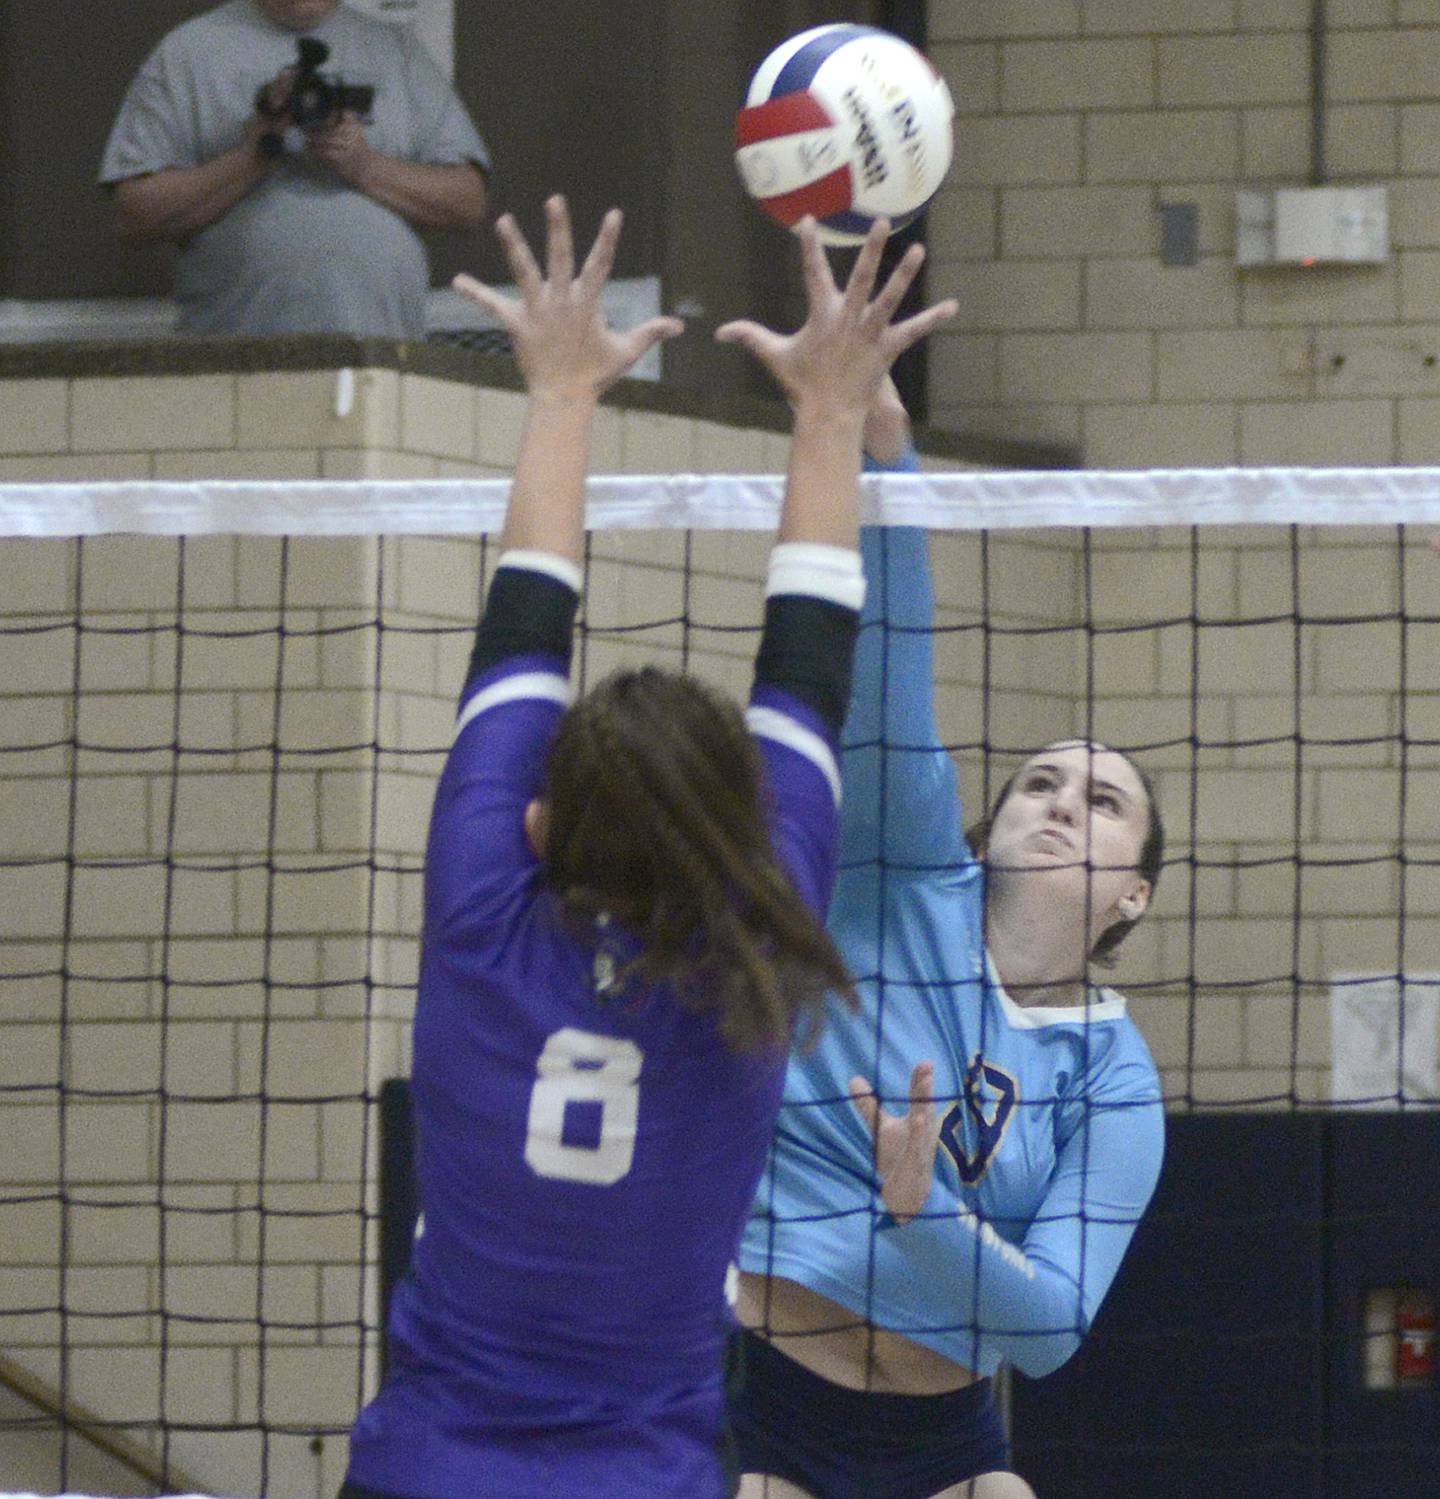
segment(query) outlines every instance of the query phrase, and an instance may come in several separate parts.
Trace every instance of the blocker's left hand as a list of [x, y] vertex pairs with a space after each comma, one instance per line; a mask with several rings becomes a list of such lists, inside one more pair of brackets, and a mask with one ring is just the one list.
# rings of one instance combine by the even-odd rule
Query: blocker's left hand
[[490, 313], [509, 334], [531, 397], [592, 400], [619, 378], [658, 341], [679, 334], [685, 327], [679, 319], [662, 315], [624, 332], [607, 324], [600, 298], [613, 266], [623, 219], [619, 209], [608, 210], [587, 256], [577, 275], [571, 221], [565, 198], [555, 194], [546, 201], [546, 265], [543, 273], [513, 215], [503, 214], [495, 226], [521, 297], [509, 297], [463, 273], [452, 281], [455, 289]]
[[934, 1101], [934, 1063], [924, 1060], [913, 1069], [908, 1111], [897, 1116], [882, 1108], [870, 1082], [858, 1076], [850, 1080], [851, 1099], [870, 1131], [874, 1143], [876, 1168], [886, 1208], [899, 1223], [906, 1223], [922, 1210], [931, 1188], [940, 1124]]

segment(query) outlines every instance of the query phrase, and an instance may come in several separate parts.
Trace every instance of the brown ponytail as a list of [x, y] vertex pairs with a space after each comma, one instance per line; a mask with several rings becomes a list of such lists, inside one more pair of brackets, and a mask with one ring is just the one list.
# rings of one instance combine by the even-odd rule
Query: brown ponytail
[[763, 764], [739, 709], [730, 699], [692, 678], [650, 667], [617, 672], [600, 683], [565, 715], [551, 749], [547, 771], [548, 833], [546, 881], [577, 919], [608, 913], [638, 935], [644, 946], [628, 972], [641, 982], [670, 984], [682, 1004], [716, 1012], [721, 1034], [739, 1052], [789, 1044], [797, 1028], [808, 1032], [830, 990], [855, 998], [847, 968], [821, 923], [796, 892], [772, 848], [766, 816]]

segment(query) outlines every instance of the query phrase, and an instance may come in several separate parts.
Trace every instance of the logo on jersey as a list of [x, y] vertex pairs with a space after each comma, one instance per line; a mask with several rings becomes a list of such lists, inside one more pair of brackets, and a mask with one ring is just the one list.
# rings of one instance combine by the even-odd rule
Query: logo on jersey
[[[965, 1073], [963, 1100], [952, 1106], [941, 1124], [940, 1140], [954, 1161], [962, 1183], [973, 1188], [982, 1180], [1000, 1147], [1019, 1100], [1019, 1085], [1015, 1076], [977, 1054]], [[973, 1152], [966, 1146], [967, 1129], [976, 1142]]]
[[612, 919], [609, 913], [602, 911], [594, 917], [596, 947], [592, 964], [592, 995], [600, 1003], [608, 1003], [616, 998], [621, 991], [620, 972], [615, 954], [607, 946], [607, 930], [611, 924]]

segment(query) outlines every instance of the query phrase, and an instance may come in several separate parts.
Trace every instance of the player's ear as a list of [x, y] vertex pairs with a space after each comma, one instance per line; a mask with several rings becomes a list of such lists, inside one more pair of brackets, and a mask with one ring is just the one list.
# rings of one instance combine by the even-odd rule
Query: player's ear
[[1119, 912], [1124, 920], [1132, 922], [1139, 920], [1148, 907], [1152, 888], [1149, 880], [1139, 879], [1136, 884], [1118, 903]]
[[523, 819], [527, 843], [537, 859], [543, 860], [547, 855], [550, 829], [550, 808], [546, 801], [539, 799], [532, 799], [526, 806]]

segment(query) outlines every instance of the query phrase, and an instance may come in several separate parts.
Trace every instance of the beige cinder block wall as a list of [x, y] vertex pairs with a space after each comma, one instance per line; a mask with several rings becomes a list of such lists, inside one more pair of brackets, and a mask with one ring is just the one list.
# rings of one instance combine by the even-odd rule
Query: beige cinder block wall
[[[1090, 467], [1432, 463], [1440, 452], [1440, 217], [1434, 208], [1440, 163], [1440, 8], [1430, 0], [1330, 0], [1328, 18], [1324, 160], [1331, 183], [1388, 186], [1393, 254], [1385, 266], [1304, 270], [1236, 268], [1234, 196], [1237, 186], [1304, 186], [1311, 172], [1309, 5], [1297, 0], [1025, 0], [931, 0], [931, 52], [951, 82], [958, 106], [955, 168], [930, 217], [931, 287], [960, 297], [961, 317], [933, 340], [930, 365], [933, 419], [969, 430], [1080, 443]], [[1193, 203], [1199, 208], [1199, 263], [1186, 269], [1160, 265], [1159, 202]]]
[[[0, 1165], [0, 1339], [35, 1371], [156, 1445], [160, 1421], [217, 1428], [170, 1434], [171, 1458], [227, 1494], [334, 1489], [345, 1463], [344, 1431], [374, 1365], [373, 1245], [361, 1209], [374, 1203], [375, 1148], [362, 1096], [407, 1064], [425, 819], [491, 553], [481, 540], [221, 538], [0, 542], [0, 829], [0, 1121], [13, 1147]], [[1116, 972], [1160, 1060], [1173, 1107], [1240, 1100], [1282, 1108], [1325, 1095], [1328, 973], [1440, 967], [1432, 861], [1440, 833], [1424, 784], [1440, 734], [1435, 638], [1440, 559], [1386, 531], [1236, 530], [936, 535], [940, 717], [974, 810], [1028, 748], [1082, 731], [1136, 751], [1156, 776], [1177, 862]], [[0, 412], [3, 477], [504, 473], [522, 410], [517, 394], [365, 370], [349, 417], [334, 417], [335, 375], [156, 377], [115, 394], [87, 381], [6, 382]], [[759, 611], [764, 539], [728, 532], [691, 539], [667, 532], [594, 537], [583, 668], [590, 677], [639, 652], [690, 663], [741, 690]], [[600, 416], [597, 463], [635, 471], [783, 469], [783, 437], [616, 407]], [[1369, 619], [1397, 608], [1402, 587], [1412, 623]], [[1402, 786], [1408, 871], [1396, 859]]]

